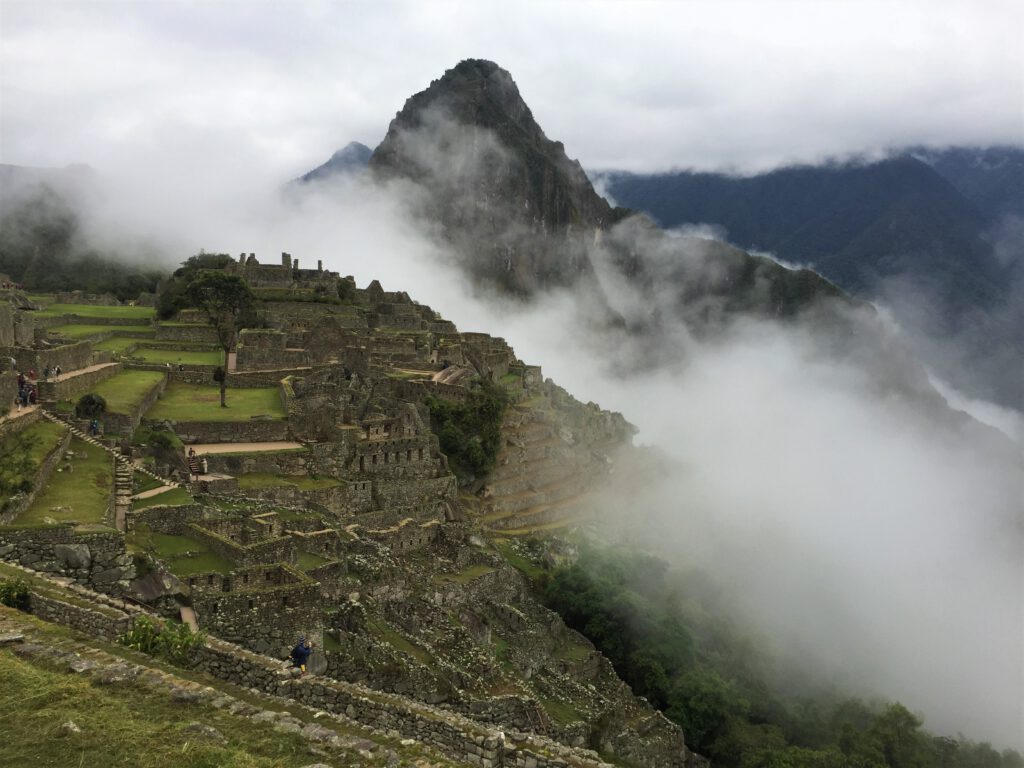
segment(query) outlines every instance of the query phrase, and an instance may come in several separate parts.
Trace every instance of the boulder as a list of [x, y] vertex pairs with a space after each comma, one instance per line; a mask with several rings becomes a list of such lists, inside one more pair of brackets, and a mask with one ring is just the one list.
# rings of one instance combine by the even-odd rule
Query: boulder
[[92, 556], [89, 547], [84, 544], [57, 544], [53, 549], [55, 557], [62, 562], [64, 566], [70, 569], [88, 569], [92, 561]]

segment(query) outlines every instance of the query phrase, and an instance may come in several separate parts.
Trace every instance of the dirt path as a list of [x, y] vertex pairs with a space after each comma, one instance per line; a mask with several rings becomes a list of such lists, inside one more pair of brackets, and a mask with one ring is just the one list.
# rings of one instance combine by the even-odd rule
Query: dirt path
[[189, 446], [198, 454], [239, 453], [261, 452], [287, 450], [303, 448], [303, 444], [296, 442], [267, 442], [198, 444]]

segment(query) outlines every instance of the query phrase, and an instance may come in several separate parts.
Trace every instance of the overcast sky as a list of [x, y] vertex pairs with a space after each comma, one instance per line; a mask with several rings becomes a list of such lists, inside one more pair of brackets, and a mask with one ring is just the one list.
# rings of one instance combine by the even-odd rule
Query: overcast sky
[[1016, 0], [932, 0], [635, 2], [289, 2], [57, 2], [1, 0], [0, 162], [28, 165], [88, 164], [101, 168], [171, 160], [179, 170], [217, 166], [221, 171], [287, 179], [318, 164], [351, 139], [375, 146], [404, 100], [463, 57], [491, 58], [510, 71], [543, 128], [589, 169], [655, 170], [676, 167], [755, 169], [912, 143], [1021, 143], [1024, 132], [1024, 6]]

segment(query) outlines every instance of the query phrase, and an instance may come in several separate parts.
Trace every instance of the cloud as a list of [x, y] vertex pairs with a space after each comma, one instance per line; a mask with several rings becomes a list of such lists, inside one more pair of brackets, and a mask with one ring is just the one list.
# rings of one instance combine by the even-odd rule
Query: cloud
[[[649, 170], [679, 167], [756, 171], [793, 161], [882, 151], [897, 144], [1019, 143], [1024, 130], [1019, 104], [1024, 69], [1017, 35], [1024, 11], [1012, 0], [923, 2], [762, 3], [734, 0], [727, 2], [617, 4], [608, 2], [505, 5], [490, 3], [263, 3], [244, 7], [213, 3], [114, 3], [94, 4], [4, 3], [0, 77], [3, 162], [32, 165], [86, 162], [105, 170], [166, 127], [230, 136], [237, 150], [260, 155], [249, 171], [288, 179], [318, 164], [351, 139], [375, 145], [403, 100], [460, 59], [473, 56], [493, 59], [512, 73], [542, 126], [587, 167]], [[160, 151], [180, 159], [188, 148], [164, 140]]]

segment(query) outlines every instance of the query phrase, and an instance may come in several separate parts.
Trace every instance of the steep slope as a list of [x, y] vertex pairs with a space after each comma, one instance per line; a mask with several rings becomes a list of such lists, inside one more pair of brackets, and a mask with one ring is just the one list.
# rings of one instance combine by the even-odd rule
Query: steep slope
[[989, 147], [953, 147], [942, 149], [914, 148], [908, 152], [931, 166], [991, 220], [1009, 214], [1024, 216], [1024, 149], [1006, 146]]

